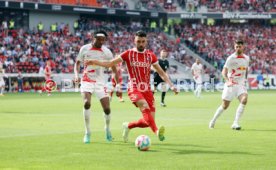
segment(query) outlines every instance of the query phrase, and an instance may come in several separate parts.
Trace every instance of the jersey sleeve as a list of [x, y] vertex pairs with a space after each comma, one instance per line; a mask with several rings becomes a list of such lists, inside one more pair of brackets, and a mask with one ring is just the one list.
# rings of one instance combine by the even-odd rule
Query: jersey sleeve
[[83, 62], [84, 60], [83, 51], [84, 53], [84, 46], [82, 47], [81, 48], [76, 59], [76, 61], [79, 61]]
[[124, 52], [119, 55], [119, 56], [123, 61], [127, 61], [128, 60], [128, 56], [129, 52], [128, 50]]
[[194, 70], [195, 64], [193, 64], [191, 68], [191, 70]]
[[224, 68], [228, 68], [229, 70], [230, 66], [230, 57], [228, 57], [224, 65]]
[[106, 60], [112, 60], [113, 59], [113, 55], [111, 51], [109, 51], [111, 50], [105, 47], [103, 50], [106, 58]]
[[158, 64], [158, 60], [155, 54], [152, 53], [152, 60], [151, 64], [153, 65]]

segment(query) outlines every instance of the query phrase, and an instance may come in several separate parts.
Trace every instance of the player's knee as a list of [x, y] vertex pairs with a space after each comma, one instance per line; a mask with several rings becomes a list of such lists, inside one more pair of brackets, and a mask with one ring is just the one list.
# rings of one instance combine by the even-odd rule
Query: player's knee
[[91, 105], [90, 102], [85, 102], [84, 107], [86, 110], [90, 109]]
[[229, 104], [225, 104], [225, 102], [222, 106], [222, 107], [225, 111], [229, 106]]
[[247, 98], [245, 96], [241, 101], [242, 104], [245, 105], [247, 104]]
[[109, 115], [111, 112], [110, 108], [105, 108], [104, 111], [105, 115]]
[[150, 109], [148, 104], [146, 103], [145, 102], [142, 106], [142, 110], [149, 109]]

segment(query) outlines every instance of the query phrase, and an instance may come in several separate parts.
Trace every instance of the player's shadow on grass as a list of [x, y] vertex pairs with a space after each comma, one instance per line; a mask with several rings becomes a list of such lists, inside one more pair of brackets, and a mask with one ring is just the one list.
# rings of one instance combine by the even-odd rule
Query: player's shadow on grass
[[162, 146], [166, 145], [167, 146], [182, 147], [191, 147], [206, 148], [213, 148], [209, 146], [198, 145], [190, 144], [182, 144], [168, 143], [154, 143], [156, 144], [152, 144], [158, 146]]
[[[224, 151], [220, 151], [204, 150], [197, 150], [199, 149], [193, 150], [189, 149], [185, 149], [185, 146], [195, 146], [193, 145], [174, 145], [174, 148], [169, 148], [165, 143], [162, 147], [160, 144], [160, 150], [164, 151], [162, 150], [172, 151], [172, 153], [179, 154], [218, 154], [235, 155], [259, 155], [261, 154], [256, 154], [248, 152], [234, 151], [230, 151], [228, 152]], [[195, 145], [197, 147], [201, 147], [196, 145]], [[183, 148], [184, 146], [184, 150]], [[208, 148], [207, 146], [206, 148]]]
[[162, 148], [162, 149], [167, 150], [165, 149], [173, 151], [172, 153], [179, 154], [217, 154], [232, 155], [261, 155], [259, 154], [254, 154], [249, 152], [233, 151], [225, 152], [227, 151], [218, 151], [202, 150], [185, 150], [181, 149], [183, 150], [172, 149], [166, 148]]

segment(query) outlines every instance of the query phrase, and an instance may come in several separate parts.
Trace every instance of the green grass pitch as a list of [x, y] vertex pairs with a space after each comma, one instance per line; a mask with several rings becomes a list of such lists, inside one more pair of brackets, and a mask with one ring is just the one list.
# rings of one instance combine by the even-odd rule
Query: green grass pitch
[[[111, 105], [112, 113], [112, 120], [111, 124], [114, 141], [110, 143], [105, 141], [104, 130], [103, 113], [100, 104], [96, 98], [92, 97], [92, 114], [91, 118], [92, 135], [90, 144], [82, 144], [84, 126], [82, 112], [82, 100], [79, 93], [55, 93], [49, 98], [45, 94], [41, 96], [37, 94], [8, 94], [0, 99], [0, 169], [52, 169], [82, 169], [101, 170], [105, 169], [120, 170], [131, 170], [136, 169], [155, 170], [215, 169], [276, 169], [276, 91], [250, 91], [248, 104], [243, 115], [241, 123], [243, 130], [235, 131], [230, 128], [233, 121], [238, 103], [236, 99], [232, 102], [229, 109], [222, 114], [213, 130], [208, 129], [208, 124], [216, 109], [221, 102], [220, 93], [203, 93], [202, 99], [197, 99], [190, 93], [183, 92], [176, 96], [171, 93], [167, 94], [166, 98], [167, 108], [159, 107], [160, 93], [156, 93], [156, 102], [157, 112], [156, 117], [157, 125], [164, 125], [166, 129], [166, 141], [160, 142], [149, 129], [135, 129], [129, 132], [129, 143], [124, 143], [121, 137], [122, 131], [121, 126], [122, 122], [127, 121], [137, 120], [141, 115], [124, 93], [125, 103], [120, 103], [114, 97]], [[152, 145], [149, 151], [145, 152], [138, 151], [134, 146], [135, 137], [142, 134], [148, 135], [151, 139]]]

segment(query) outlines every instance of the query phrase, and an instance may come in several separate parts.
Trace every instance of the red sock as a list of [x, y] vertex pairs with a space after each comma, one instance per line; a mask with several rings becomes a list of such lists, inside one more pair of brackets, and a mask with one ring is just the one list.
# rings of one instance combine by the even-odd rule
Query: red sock
[[142, 112], [144, 120], [145, 120], [145, 123], [146, 121], [148, 125], [154, 133], [156, 133], [158, 129], [155, 123], [155, 121], [151, 114], [151, 113], [150, 109], [144, 109]]
[[130, 129], [138, 127], [140, 128], [144, 128], [148, 127], [148, 125], [146, 121], [145, 122], [144, 118], [142, 118], [137, 121], [131, 122], [128, 124], [128, 128]]

